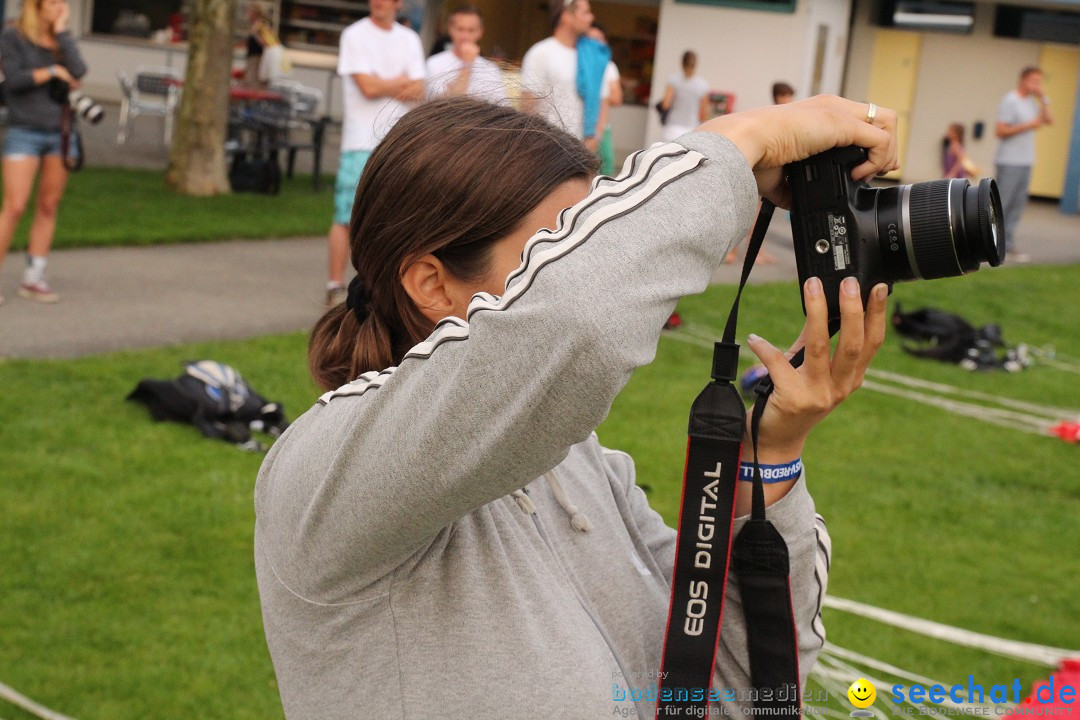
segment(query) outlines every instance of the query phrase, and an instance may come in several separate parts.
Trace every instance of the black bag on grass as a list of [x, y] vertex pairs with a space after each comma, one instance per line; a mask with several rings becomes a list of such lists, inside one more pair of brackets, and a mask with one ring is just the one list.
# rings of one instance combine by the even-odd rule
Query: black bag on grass
[[241, 153], [234, 156], [230, 170], [229, 179], [231, 189], [235, 192], [246, 192], [275, 195], [279, 193], [281, 184], [281, 170], [276, 158], [267, 158], [256, 156], [250, 157]]
[[174, 380], [143, 379], [126, 398], [146, 404], [155, 421], [169, 421], [189, 423], [197, 427], [207, 438], [219, 438], [250, 451], [266, 451], [262, 444], [252, 438], [252, 430], [262, 431], [276, 438], [289, 426], [282, 405], [268, 401], [252, 389], [235, 369], [230, 366], [210, 360], [184, 363], [185, 372]]
[[898, 302], [892, 316], [892, 324], [903, 338], [917, 342], [904, 342], [902, 348], [911, 355], [957, 364], [968, 370], [1004, 369], [1014, 373], [1027, 365], [1023, 353], [1014, 348], [1007, 348], [999, 325], [990, 324], [977, 328], [961, 316], [931, 307], [905, 313]]

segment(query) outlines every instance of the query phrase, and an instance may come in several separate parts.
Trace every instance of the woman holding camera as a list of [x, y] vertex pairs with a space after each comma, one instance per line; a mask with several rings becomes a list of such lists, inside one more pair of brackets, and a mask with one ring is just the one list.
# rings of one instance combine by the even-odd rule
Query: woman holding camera
[[[833, 97], [721, 116], [678, 140], [631, 156], [619, 177], [594, 179], [596, 160], [577, 140], [537, 117], [463, 97], [433, 101], [406, 114], [373, 153], [358, 189], [350, 227], [351, 259], [357, 271], [346, 303], [328, 311], [312, 331], [308, 355], [313, 376], [328, 392], [278, 440], [263, 463], [256, 489], [255, 557], [266, 634], [287, 718], [529, 717], [592, 718], [612, 715], [614, 682], [646, 684], [659, 670], [677, 534], [653, 511], [636, 483], [631, 457], [602, 447], [593, 432], [634, 369], [653, 359], [664, 322], [681, 296], [703, 291], [730, 246], [744, 236], [761, 195], [784, 202], [783, 165], [838, 145], [859, 144], [871, 152], [853, 174], [861, 179], [895, 167], [895, 113]], [[886, 287], [876, 287], [865, 310], [853, 278], [844, 287], [838, 348], [831, 356], [821, 282], [806, 282], [805, 364], [795, 370], [781, 350], [751, 334], [749, 344], [777, 382], [760, 427], [759, 458], [763, 464], [789, 463], [800, 456], [809, 430], [856, 388], [885, 334]], [[804, 678], [823, 642], [819, 617], [828, 542], [802, 476], [766, 486], [769, 516], [790, 547], [792, 592]], [[730, 582], [714, 681], [736, 689], [750, 686], [738, 589]], [[741, 483], [736, 514], [749, 509], [749, 483]], [[647, 699], [634, 712], [652, 717]]]
[[66, 0], [24, 0], [19, 20], [0, 31], [0, 65], [5, 79], [3, 87], [10, 118], [4, 141], [2, 166], [3, 198], [0, 208], [0, 266], [5, 257], [16, 228], [29, 200], [36, 175], [40, 172], [34, 215], [30, 229], [27, 264], [18, 293], [22, 297], [46, 303], [58, 302], [59, 297], [49, 286], [44, 273], [55, 230], [58, 207], [68, 179], [65, 157], [76, 158], [80, 152], [75, 134], [70, 134], [70, 118], [65, 119], [68, 92], [77, 87], [87, 68], [68, 29], [70, 9]]

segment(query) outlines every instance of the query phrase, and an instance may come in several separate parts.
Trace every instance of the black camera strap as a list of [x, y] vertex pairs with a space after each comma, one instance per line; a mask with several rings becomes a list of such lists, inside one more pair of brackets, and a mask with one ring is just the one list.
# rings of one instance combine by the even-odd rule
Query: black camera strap
[[758, 397], [751, 420], [751, 435], [755, 450], [752, 515], [732, 546], [732, 532], [746, 409], [734, 383], [737, 374], [739, 346], [735, 342], [738, 309], [741, 296], [773, 214], [774, 204], [764, 199], [746, 254], [739, 287], [721, 342], [715, 342], [711, 375], [712, 379], [695, 400], [690, 412], [688, 445], [669, 612], [661, 670], [661, 691], [658, 696], [657, 718], [687, 717], [689, 709], [706, 709], [710, 698], [721, 696], [711, 689], [729, 568], [732, 564], [738, 577], [747, 630], [755, 713], [798, 714], [800, 697], [797, 646], [790, 593], [787, 545], [766, 517], [762, 476], [756, 459], [757, 431], [772, 387], [767, 377], [756, 389]]
[[[84, 160], [82, 144], [79, 135], [74, 110], [69, 102], [62, 105], [61, 126], [61, 157], [65, 168], [70, 172], [76, 172], [82, 168]], [[72, 157], [71, 153], [73, 139], [79, 151], [78, 155]]]

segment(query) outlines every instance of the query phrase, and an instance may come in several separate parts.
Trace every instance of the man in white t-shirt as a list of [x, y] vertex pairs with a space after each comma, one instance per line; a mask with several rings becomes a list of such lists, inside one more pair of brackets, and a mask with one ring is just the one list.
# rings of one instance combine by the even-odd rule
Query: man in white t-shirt
[[1005, 95], [1000, 102], [995, 129], [1000, 142], [995, 158], [996, 178], [1002, 204], [1007, 260], [1011, 262], [1028, 262], [1030, 258], [1016, 249], [1015, 232], [1027, 204], [1032, 166], [1036, 158], [1035, 131], [1053, 122], [1042, 86], [1043, 73], [1038, 67], [1027, 67], [1021, 72], [1018, 87]]
[[[577, 90], [577, 40], [591, 28], [594, 17], [588, 0], [554, 0], [552, 36], [533, 45], [524, 56], [521, 73], [523, 110], [535, 112], [582, 140], [586, 147], [595, 152], [598, 146], [596, 135], [585, 137], [584, 132], [584, 103]], [[607, 88], [603, 88], [602, 97], [607, 97]]]
[[462, 6], [453, 11], [448, 20], [448, 30], [452, 43], [452, 48], [431, 56], [427, 61], [428, 96], [433, 98], [445, 95], [457, 95], [466, 94], [498, 104], [507, 104], [507, 94], [501, 71], [495, 63], [480, 56], [479, 40], [483, 37], [483, 23], [479, 10], [472, 6]]
[[396, 18], [404, 0], [370, 0], [370, 15], [346, 28], [341, 34], [338, 72], [343, 82], [343, 104], [342, 153], [335, 185], [334, 215], [329, 234], [329, 266], [326, 306], [333, 306], [345, 299], [344, 274], [349, 258], [348, 226], [359, 179], [372, 150], [400, 117], [416, 102], [423, 99], [425, 75], [424, 55], [419, 37], [415, 32], [397, 23]]

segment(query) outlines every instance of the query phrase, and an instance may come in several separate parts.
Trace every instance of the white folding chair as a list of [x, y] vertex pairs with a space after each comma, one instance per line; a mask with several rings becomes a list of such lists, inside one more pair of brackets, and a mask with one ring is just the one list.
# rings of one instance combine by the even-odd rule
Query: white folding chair
[[117, 145], [125, 144], [129, 133], [129, 127], [137, 116], [142, 115], [159, 116], [164, 118], [164, 143], [168, 146], [171, 142], [175, 111], [178, 102], [180, 87], [178, 73], [172, 68], [161, 66], [138, 66], [132, 81], [122, 70], [117, 73], [122, 90], [122, 94]]

